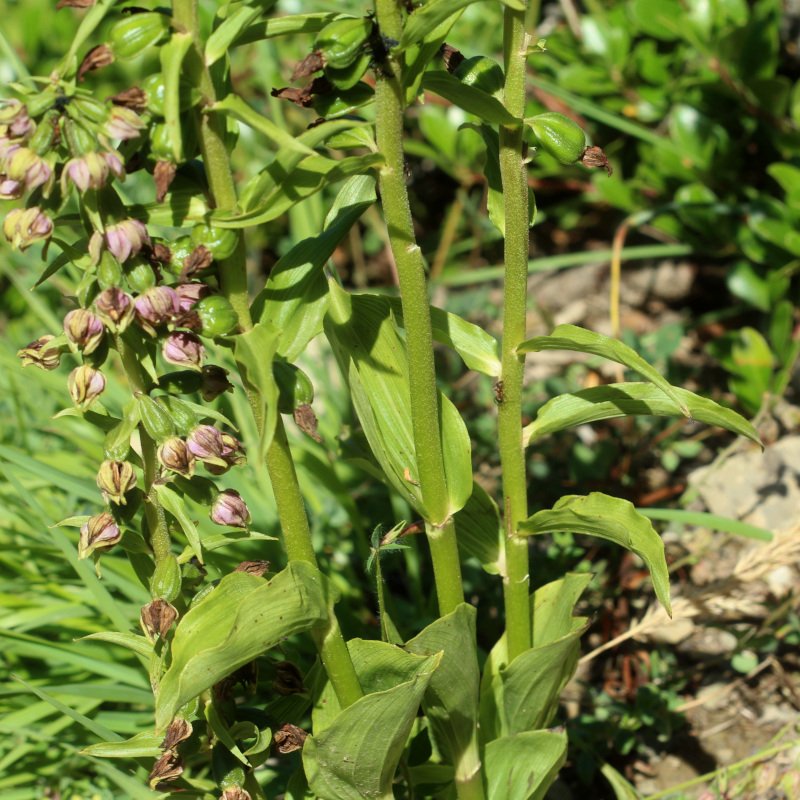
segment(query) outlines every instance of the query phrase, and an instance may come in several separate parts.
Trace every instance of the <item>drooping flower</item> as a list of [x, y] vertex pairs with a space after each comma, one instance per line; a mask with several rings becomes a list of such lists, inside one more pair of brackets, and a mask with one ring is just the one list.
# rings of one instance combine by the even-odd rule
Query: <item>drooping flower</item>
[[63, 324], [64, 330], [68, 339], [86, 354], [92, 353], [101, 343], [105, 333], [105, 329], [102, 320], [96, 315], [87, 309], [79, 308], [71, 311], [65, 316]]
[[251, 518], [248, 507], [237, 491], [233, 490], [224, 490], [218, 494], [212, 506], [210, 513], [211, 520], [219, 525], [238, 528], [248, 528]]
[[162, 354], [167, 362], [182, 367], [200, 370], [205, 353], [205, 349], [199, 338], [194, 334], [183, 331], [174, 331], [167, 336], [162, 347]]
[[11, 244], [13, 248], [24, 250], [39, 240], [47, 240], [53, 233], [53, 222], [37, 205], [26, 209], [14, 208], [7, 214], [3, 224], [3, 232], [6, 238]]
[[96, 549], [108, 549], [121, 540], [121, 532], [111, 513], [105, 511], [91, 517], [80, 529], [79, 550], [79, 559], [85, 559]]
[[132, 256], [137, 255], [145, 245], [150, 246], [150, 238], [144, 224], [139, 220], [128, 218], [116, 224], [108, 226], [105, 231], [105, 240], [108, 250], [122, 263]]
[[126, 505], [125, 495], [136, 487], [136, 476], [132, 465], [126, 461], [107, 460], [102, 462], [96, 480], [97, 485], [107, 502], [113, 502], [119, 505]]
[[68, 390], [73, 401], [80, 409], [86, 409], [105, 391], [106, 381], [103, 373], [85, 364], [72, 370], [68, 378]]
[[207, 284], [196, 282], [179, 284], [175, 289], [179, 297], [180, 307], [182, 311], [190, 311], [197, 302], [211, 293], [211, 289]]
[[62, 174], [62, 186], [66, 192], [66, 180], [71, 181], [82, 193], [90, 189], [99, 189], [106, 185], [111, 174], [120, 179], [124, 179], [125, 175], [124, 167], [118, 154], [113, 152], [90, 152], [83, 155], [69, 160], [65, 165]]
[[160, 463], [167, 469], [185, 476], [191, 477], [194, 471], [195, 458], [189, 449], [186, 442], [179, 437], [170, 437], [163, 442], [158, 449], [157, 456]]
[[106, 122], [104, 132], [111, 138], [121, 140], [126, 140], [138, 138], [146, 125], [142, 118], [131, 109], [120, 105], [114, 105], [111, 110], [108, 118]]
[[97, 314], [109, 329], [113, 332], [122, 332], [127, 328], [133, 318], [135, 309], [133, 298], [122, 290], [116, 287], [109, 287], [99, 294], [95, 301], [95, 309]]
[[155, 286], [147, 290], [137, 297], [134, 302], [136, 317], [140, 325], [151, 335], [155, 335], [155, 328], [172, 322], [180, 313], [180, 304], [177, 292], [169, 286]]
[[48, 334], [38, 338], [17, 352], [17, 355], [21, 360], [23, 366], [36, 366], [47, 371], [55, 369], [59, 366], [61, 357], [61, 348], [57, 345], [52, 344], [55, 338], [53, 335]]

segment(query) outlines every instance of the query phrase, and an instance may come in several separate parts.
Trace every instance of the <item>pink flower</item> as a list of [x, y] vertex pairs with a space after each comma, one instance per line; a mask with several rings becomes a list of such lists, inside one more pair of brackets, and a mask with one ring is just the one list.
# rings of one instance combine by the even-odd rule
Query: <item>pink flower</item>
[[135, 299], [134, 303], [137, 321], [150, 335], [155, 335], [155, 328], [173, 321], [180, 313], [180, 306], [179, 297], [175, 290], [167, 286], [157, 286], [149, 289]]
[[88, 365], [83, 365], [73, 369], [68, 378], [68, 390], [73, 401], [80, 409], [87, 409], [103, 392], [106, 385], [106, 380], [102, 373]]
[[171, 364], [192, 369], [200, 370], [205, 354], [205, 349], [197, 335], [183, 331], [176, 331], [169, 334], [165, 340], [162, 349], [163, 358]]
[[130, 218], [107, 227], [105, 231], [105, 241], [108, 249], [120, 262], [124, 262], [133, 255], [138, 254], [145, 245], [149, 246], [151, 241], [146, 228], [144, 224], [138, 220]]
[[90, 518], [80, 529], [79, 552], [79, 558], [83, 559], [87, 557], [96, 549], [108, 549], [121, 540], [121, 533], [112, 515], [105, 511]]
[[100, 318], [87, 309], [76, 309], [71, 311], [65, 316], [63, 324], [64, 330], [68, 339], [86, 354], [93, 352], [103, 340], [105, 329]]
[[233, 490], [224, 490], [218, 495], [213, 504], [210, 513], [211, 520], [219, 525], [237, 528], [247, 528], [251, 519], [249, 510], [239, 493]]
[[15, 208], [9, 211], [3, 223], [3, 232], [7, 240], [11, 243], [12, 247], [24, 250], [37, 241], [47, 239], [51, 236], [53, 229], [53, 222], [37, 205], [26, 209]]
[[196, 282], [179, 284], [175, 290], [179, 296], [180, 307], [182, 311], [189, 311], [201, 299], [207, 296], [211, 293], [211, 289], [207, 284]]
[[133, 318], [135, 308], [132, 297], [117, 287], [109, 287], [99, 294], [95, 301], [95, 310], [101, 319], [112, 332], [122, 332], [127, 328]]

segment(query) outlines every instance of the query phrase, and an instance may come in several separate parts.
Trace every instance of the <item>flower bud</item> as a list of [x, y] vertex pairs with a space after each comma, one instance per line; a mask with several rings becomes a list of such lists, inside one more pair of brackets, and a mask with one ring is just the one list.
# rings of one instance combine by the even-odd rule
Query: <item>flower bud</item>
[[179, 298], [180, 309], [183, 311], [189, 311], [197, 302], [211, 293], [211, 289], [207, 284], [195, 282], [179, 284], [175, 289]]
[[105, 242], [108, 249], [121, 263], [140, 252], [145, 245], [149, 246], [151, 242], [145, 225], [138, 220], [129, 218], [118, 223], [107, 227], [105, 231]]
[[173, 321], [180, 314], [180, 304], [177, 292], [169, 286], [155, 286], [147, 290], [136, 298], [134, 302], [136, 317], [140, 325], [151, 335], [155, 335], [155, 328]]
[[51, 345], [55, 337], [52, 335], [45, 335], [30, 343], [26, 347], [19, 350], [16, 354], [21, 360], [23, 366], [36, 366], [45, 370], [51, 370], [55, 369], [59, 366], [61, 357], [61, 348], [57, 345]]
[[208, 460], [205, 463], [206, 468], [212, 475], [221, 475], [228, 471], [230, 467], [239, 465], [245, 463], [246, 459], [243, 446], [235, 437], [227, 433], [221, 433], [222, 445], [221, 462]]
[[98, 189], [105, 186], [111, 173], [124, 180], [125, 172], [121, 160], [116, 153], [109, 153], [88, 152], [81, 156], [73, 158], [66, 162], [62, 175], [62, 188], [66, 193], [66, 183], [68, 179], [77, 187], [80, 192], [85, 192], [90, 189]]
[[51, 236], [53, 229], [53, 222], [37, 205], [26, 209], [14, 208], [7, 214], [3, 224], [3, 232], [6, 238], [11, 244], [13, 248], [24, 250], [37, 241], [47, 239]]
[[86, 354], [92, 353], [102, 342], [105, 330], [101, 319], [87, 309], [79, 308], [71, 311], [65, 316], [63, 324], [64, 330], [68, 339]]
[[31, 149], [26, 147], [17, 147], [7, 152], [2, 168], [2, 180], [0, 180], [0, 199], [14, 199], [22, 196], [25, 191], [30, 192], [51, 180], [52, 176], [52, 169], [44, 160]]
[[225, 392], [232, 391], [234, 387], [227, 379], [228, 371], [216, 365], [204, 365], [201, 370], [202, 378], [202, 383], [200, 391], [202, 398], [205, 402], [210, 402]]
[[127, 328], [133, 318], [135, 309], [133, 299], [121, 289], [114, 287], [110, 287], [99, 294], [95, 301], [95, 309], [98, 316], [112, 332], [122, 332]]
[[0, 113], [0, 136], [6, 137], [12, 139], [23, 139], [29, 136], [34, 130], [34, 124], [29, 116], [27, 107], [19, 101], [14, 99], [4, 101]]
[[111, 138], [121, 140], [127, 140], [139, 137], [141, 130], [146, 127], [144, 122], [135, 111], [123, 106], [115, 105], [111, 110], [108, 118], [105, 123], [104, 132]]
[[210, 513], [211, 520], [218, 525], [237, 528], [248, 528], [251, 519], [249, 510], [239, 493], [233, 490], [224, 490], [218, 495], [213, 504]]
[[78, 550], [80, 559], [86, 559], [95, 549], [108, 549], [121, 540], [121, 533], [112, 515], [105, 511], [91, 517], [81, 528]]
[[195, 458], [189, 449], [186, 442], [179, 437], [170, 437], [164, 441], [158, 449], [157, 456], [160, 463], [167, 469], [178, 473], [187, 477], [191, 477], [194, 472]]
[[136, 477], [133, 467], [129, 462], [123, 461], [106, 460], [102, 462], [97, 477], [96, 482], [106, 501], [121, 505], [126, 505], [125, 495], [136, 487]]
[[102, 373], [88, 365], [83, 365], [73, 369], [68, 378], [68, 389], [73, 402], [80, 408], [85, 410], [101, 395], [105, 388], [106, 380]]
[[201, 461], [216, 460], [222, 461], [222, 454], [225, 448], [221, 431], [212, 425], [197, 425], [190, 433], [187, 439], [187, 445], [190, 452]]
[[162, 353], [165, 360], [170, 363], [178, 366], [200, 370], [205, 353], [205, 349], [198, 337], [191, 333], [180, 331], [176, 331], [169, 334], [163, 344]]

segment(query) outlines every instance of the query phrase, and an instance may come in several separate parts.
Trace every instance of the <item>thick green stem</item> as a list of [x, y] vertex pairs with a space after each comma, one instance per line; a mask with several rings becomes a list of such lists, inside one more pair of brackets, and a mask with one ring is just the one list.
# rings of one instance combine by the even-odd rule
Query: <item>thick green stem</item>
[[[145, 498], [144, 512], [150, 537], [150, 543], [157, 564], [171, 555], [171, 541], [165, 513], [159, 502], [153, 487], [158, 471], [157, 451], [156, 444], [140, 424], [139, 433], [143, 466]], [[120, 357], [129, 384], [133, 394], [143, 394], [147, 392], [147, 382], [135, 353], [118, 333], [115, 337], [115, 345]]]
[[[317, 566], [307, 517], [294, 465], [282, 421], [279, 417], [273, 442], [267, 455], [267, 467], [272, 485], [288, 557], [292, 560], [302, 560]], [[237, 204], [237, 196], [225, 140], [225, 122], [220, 115], [201, 113], [199, 121], [199, 140], [210, 191], [215, 207], [222, 210], [233, 210]], [[312, 632], [323, 663], [342, 709], [364, 696], [335, 615], [332, 610], [329, 621]], [[173, 18], [176, 28], [192, 34], [195, 42], [188, 70], [201, 94], [203, 108], [212, 105], [217, 99], [212, 78], [203, 61], [197, 14], [197, 0], [173, 0]], [[246, 331], [253, 327], [249, 306], [244, 238], [240, 232], [236, 251], [220, 264], [220, 280], [222, 291], [237, 312], [240, 330]], [[260, 431], [263, 424], [263, 406], [257, 393], [249, 385], [246, 389]]]
[[[428, 292], [423, 258], [415, 237], [405, 181], [405, 164], [403, 146], [404, 91], [399, 77], [402, 73], [402, 62], [392, 57], [378, 71], [376, 83], [376, 130], [378, 147], [385, 160], [379, 176], [381, 199], [391, 247], [398, 273], [408, 354], [411, 415], [419, 482], [430, 524], [426, 526], [431, 549], [440, 613], [449, 614], [463, 599], [461, 572], [454, 527], [449, 519], [450, 513], [441, 442], [438, 393], [436, 383]], [[376, 0], [376, 17], [382, 36], [399, 41], [402, 34], [401, 6], [394, 0]]]
[[[527, 484], [521, 426], [521, 410], [524, 361], [515, 351], [526, 335], [527, 270], [529, 246], [529, 212], [527, 174], [523, 157], [523, 130], [519, 127], [500, 129], [500, 163], [505, 209], [505, 233], [504, 252], [505, 268], [501, 384], [499, 392], [498, 430], [503, 482], [505, 541], [504, 593], [509, 661], [531, 647], [532, 631], [529, 590], [528, 540], [518, 535], [519, 524], [527, 517]], [[524, 117], [526, 53], [528, 38], [526, 32], [526, 12], [513, 10], [507, 7], [505, 11], [504, 28], [505, 79], [504, 98], [506, 109], [517, 118]]]

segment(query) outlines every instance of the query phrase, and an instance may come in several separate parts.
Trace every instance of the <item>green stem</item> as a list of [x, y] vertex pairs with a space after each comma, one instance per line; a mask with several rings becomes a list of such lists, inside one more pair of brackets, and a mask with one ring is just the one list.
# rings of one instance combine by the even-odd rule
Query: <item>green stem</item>
[[[157, 451], [156, 444], [140, 424], [139, 430], [145, 489], [145, 498], [144, 511], [150, 538], [150, 543], [157, 564], [171, 555], [171, 541], [165, 513], [159, 502], [153, 487], [158, 471]], [[115, 345], [118, 352], [127, 378], [133, 394], [144, 394], [148, 391], [147, 381], [133, 349], [129, 347], [121, 335], [115, 334]]]
[[[266, 459], [289, 560], [302, 560], [317, 566], [307, 517], [294, 465], [282, 421], [279, 416], [275, 435]], [[225, 140], [225, 121], [221, 115], [200, 113], [199, 139], [211, 195], [217, 209], [233, 211], [238, 201]], [[313, 633], [323, 664], [342, 708], [347, 707], [364, 695], [335, 615], [332, 610], [328, 622], [318, 627]], [[203, 61], [197, 14], [197, 0], [173, 0], [173, 18], [176, 28], [192, 34], [195, 46], [187, 58], [189, 72], [202, 97], [201, 106], [206, 107], [216, 102], [216, 94], [212, 78]], [[236, 311], [241, 331], [247, 331], [253, 328], [247, 287], [246, 254], [243, 236], [240, 232], [235, 252], [220, 264], [220, 280], [222, 291]], [[263, 402], [251, 386], [245, 386], [259, 431], [263, 426]]]
[[[532, 646], [532, 626], [529, 593], [530, 583], [527, 540], [517, 535], [519, 525], [527, 516], [527, 484], [521, 426], [524, 361], [517, 353], [517, 347], [526, 338], [527, 276], [529, 245], [529, 213], [527, 173], [523, 157], [523, 130], [518, 127], [500, 129], [500, 165], [505, 208], [503, 336], [502, 344], [498, 420], [498, 432], [503, 481], [505, 548], [504, 593], [509, 662]], [[537, 11], [516, 11], [507, 7], [504, 12], [505, 106], [514, 117], [523, 118], [525, 109], [526, 36], [526, 12], [531, 18]]]
[[[454, 527], [450, 521], [449, 501], [445, 476], [439, 420], [439, 404], [434, 363], [429, 301], [423, 258], [415, 237], [405, 181], [405, 162], [403, 148], [404, 91], [399, 77], [402, 73], [403, 63], [393, 56], [378, 71], [376, 82], [376, 131], [378, 148], [386, 160], [379, 174], [381, 200], [391, 248], [398, 272], [408, 355], [411, 417], [420, 488], [430, 524], [426, 526], [431, 549], [440, 614], [450, 613], [463, 599], [461, 572]], [[382, 36], [399, 41], [402, 35], [402, 19], [399, 4], [394, 0], [376, 0], [376, 17]]]

